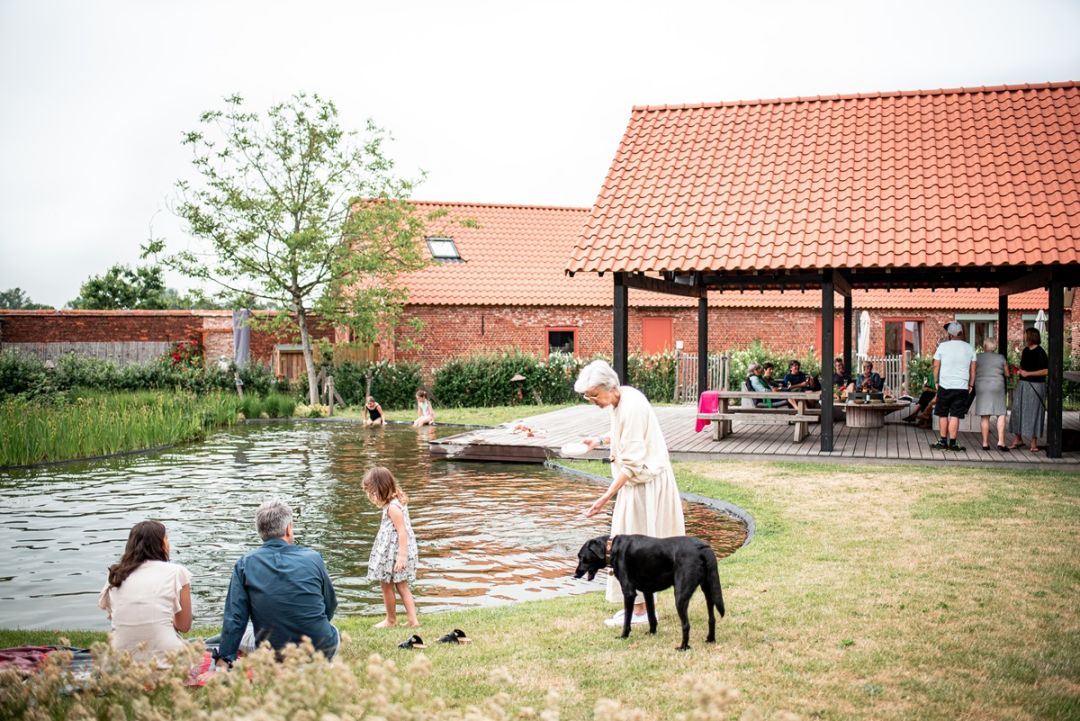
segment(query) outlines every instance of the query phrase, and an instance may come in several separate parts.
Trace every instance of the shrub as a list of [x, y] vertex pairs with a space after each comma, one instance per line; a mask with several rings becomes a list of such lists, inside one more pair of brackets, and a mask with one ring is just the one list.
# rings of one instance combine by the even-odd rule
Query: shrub
[[372, 375], [371, 395], [386, 409], [407, 409], [413, 405], [416, 390], [422, 386], [421, 367], [415, 363], [390, 363], [385, 360], [372, 363], [343, 362], [334, 369], [335, 388], [347, 405], [362, 405], [366, 399], [366, 374], [370, 368]]
[[629, 354], [627, 366], [628, 384], [640, 390], [651, 402], [671, 402], [674, 396], [676, 373], [676, 362], [674, 353], [669, 352], [650, 356], [634, 354]]
[[22, 395], [37, 395], [54, 390], [54, 385], [44, 365], [37, 357], [14, 350], [0, 351], [0, 398]]
[[267, 395], [263, 402], [263, 411], [271, 418], [287, 418], [292, 416], [297, 406], [297, 400], [293, 397], [278, 393]]

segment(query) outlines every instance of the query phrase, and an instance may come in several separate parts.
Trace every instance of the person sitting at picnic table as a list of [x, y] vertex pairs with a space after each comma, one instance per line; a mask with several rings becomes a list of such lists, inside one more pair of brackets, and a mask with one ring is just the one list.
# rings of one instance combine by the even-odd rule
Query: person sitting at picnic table
[[873, 363], [870, 361], [864, 361], [863, 366], [863, 371], [858, 377], [856, 381], [856, 387], [859, 391], [870, 392], [882, 392], [884, 388], [884, 381], [879, 374], [873, 371]]
[[808, 390], [809, 376], [801, 371], [801, 364], [799, 360], [794, 359], [790, 361], [788, 373], [783, 377], [783, 385], [786, 390], [793, 391]]
[[840, 390], [845, 393], [854, 389], [853, 381], [850, 375], [847, 371], [843, 358], [837, 357], [834, 362], [833, 385], [834, 390]]
[[[750, 392], [766, 393], [774, 391], [767, 378], [772, 369], [772, 364], [763, 365], [758, 363], [753, 363], [749, 366], [747, 377], [744, 383], [744, 390]], [[742, 403], [743, 407], [772, 407], [772, 399], [754, 399], [744, 398]]]
[[774, 375], [775, 367], [771, 362], [767, 362], [762, 365], [762, 371], [761, 378], [768, 386], [770, 390], [777, 390], [777, 387], [782, 385], [782, 381], [775, 379]]

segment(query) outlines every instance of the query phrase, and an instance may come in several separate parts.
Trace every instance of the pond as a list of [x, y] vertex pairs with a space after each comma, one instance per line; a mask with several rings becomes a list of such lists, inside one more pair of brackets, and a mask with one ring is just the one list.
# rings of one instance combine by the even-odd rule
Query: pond
[[[253, 521], [255, 508], [268, 497], [281, 496], [294, 507], [296, 541], [319, 551], [325, 559], [339, 599], [338, 615], [381, 614], [380, 586], [365, 579], [368, 555], [382, 513], [369, 503], [360, 485], [364, 472], [375, 463], [390, 467], [410, 497], [410, 514], [419, 544], [420, 566], [414, 592], [422, 612], [503, 603], [601, 589], [601, 582], [572, 579], [578, 547], [587, 539], [608, 532], [611, 516], [582, 517], [601, 487], [539, 466], [432, 461], [426, 440], [456, 429], [395, 427], [368, 429], [352, 424], [283, 423], [245, 426], [216, 434], [206, 441], [158, 454], [0, 474], [0, 627], [106, 629], [108, 621], [95, 605], [109, 566], [120, 558], [129, 529], [138, 521], [154, 517], [167, 525], [175, 560], [192, 571], [196, 626], [218, 625], [232, 565], [241, 554], [260, 545]], [[687, 533], [707, 540], [720, 556], [729, 555], [744, 542], [746, 527], [738, 520], [696, 504], [687, 504]]]

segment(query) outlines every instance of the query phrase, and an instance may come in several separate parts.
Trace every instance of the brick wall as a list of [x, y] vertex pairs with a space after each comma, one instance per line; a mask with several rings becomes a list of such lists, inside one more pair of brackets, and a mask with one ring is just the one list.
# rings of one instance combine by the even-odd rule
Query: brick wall
[[[413, 306], [405, 314], [405, 320], [418, 319], [425, 325], [417, 340], [421, 348], [406, 351], [402, 343], [390, 345], [387, 358], [419, 362], [427, 375], [449, 357], [514, 349], [538, 355], [546, 355], [547, 330], [553, 328], [573, 328], [576, 332], [576, 351], [579, 356], [610, 355], [612, 346], [612, 311], [608, 308], [552, 306], [536, 307]], [[801, 356], [819, 348], [820, 309], [730, 308], [709, 307], [709, 349], [715, 351], [747, 347], [757, 340], [773, 352]], [[905, 319], [923, 322], [923, 352], [931, 352], [944, 337], [942, 326], [955, 317], [955, 313], [943, 311], [878, 310], [869, 310], [871, 321], [871, 355], [884, 355], [885, 320]], [[642, 344], [642, 319], [646, 317], [670, 317], [673, 321], [674, 341], [682, 341], [686, 352], [697, 352], [697, 308], [631, 308], [628, 344], [631, 353], [640, 351]], [[1022, 317], [1032, 311], [1010, 310], [1009, 337], [1011, 347], [1022, 337]], [[858, 339], [858, 308], [853, 325], [853, 345]], [[1073, 332], [1073, 352], [1078, 354], [1077, 332]], [[1080, 315], [1080, 293], [1073, 306]], [[835, 340], [837, 353], [841, 351], [842, 337]], [[1072, 314], [1067, 309], [1066, 328], [1070, 327]]]
[[[0, 311], [0, 343], [116, 342], [121, 341], [197, 341], [204, 344], [206, 357], [213, 360], [221, 356], [233, 359], [232, 311], [113, 311], [45, 310], [41, 311]], [[257, 362], [269, 364], [275, 343], [299, 343], [299, 335], [274, 335], [256, 331], [251, 334], [251, 358]], [[310, 324], [313, 339], [324, 338], [333, 342], [335, 335], [333, 327], [315, 322]]]

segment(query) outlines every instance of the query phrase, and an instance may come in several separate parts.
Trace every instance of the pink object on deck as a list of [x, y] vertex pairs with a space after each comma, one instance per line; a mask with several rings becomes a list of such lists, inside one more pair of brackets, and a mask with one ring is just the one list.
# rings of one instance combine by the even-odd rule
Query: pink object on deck
[[[698, 413], [716, 413], [719, 408], [719, 397], [717, 391], [706, 391], [700, 395], [699, 401]], [[709, 426], [712, 421], [696, 419], [695, 432], [700, 432]]]

